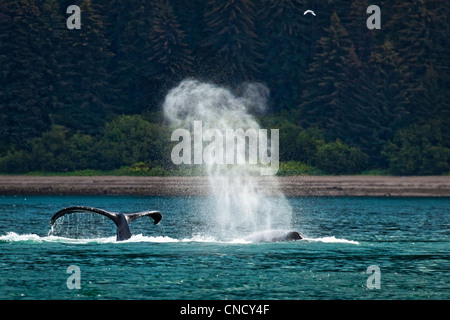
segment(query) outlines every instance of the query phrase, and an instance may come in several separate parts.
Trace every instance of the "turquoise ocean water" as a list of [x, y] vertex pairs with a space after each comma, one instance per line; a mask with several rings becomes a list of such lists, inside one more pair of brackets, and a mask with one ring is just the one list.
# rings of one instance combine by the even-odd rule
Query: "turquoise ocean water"
[[[223, 240], [209, 232], [210, 222], [198, 218], [197, 212], [209, 207], [213, 199], [206, 197], [54, 196], [1, 196], [0, 201], [0, 299], [296, 299], [450, 299], [450, 198], [388, 198], [324, 197], [288, 198], [293, 210], [293, 227], [307, 238], [298, 242], [251, 243], [239, 237]], [[49, 219], [59, 209], [73, 205], [92, 206], [118, 212], [134, 212], [148, 210], [161, 210], [164, 219], [155, 227], [150, 219], [139, 218], [130, 225], [134, 237], [124, 242], [115, 242], [115, 225], [101, 215], [65, 216], [50, 233]], [[80, 273], [67, 273], [70, 266], [77, 266]], [[376, 266], [380, 272], [368, 272], [369, 266]], [[68, 289], [78, 281], [79, 288]]]

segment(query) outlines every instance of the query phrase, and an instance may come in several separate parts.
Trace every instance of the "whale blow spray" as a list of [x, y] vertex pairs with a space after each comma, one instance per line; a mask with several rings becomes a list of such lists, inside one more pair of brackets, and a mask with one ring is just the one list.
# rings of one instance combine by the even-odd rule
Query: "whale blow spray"
[[252, 83], [242, 85], [237, 95], [229, 89], [187, 78], [166, 95], [163, 107], [165, 115], [175, 129], [170, 140], [178, 142], [172, 150], [171, 159], [176, 164], [191, 164], [201, 166], [207, 175], [213, 199], [212, 205], [207, 205], [197, 213], [202, 221], [208, 228], [211, 235], [226, 239], [244, 236], [257, 231], [272, 229], [291, 229], [292, 209], [280, 190], [274, 175], [278, 169], [278, 129], [262, 129], [253, 115], [265, 111], [269, 91], [264, 85]]

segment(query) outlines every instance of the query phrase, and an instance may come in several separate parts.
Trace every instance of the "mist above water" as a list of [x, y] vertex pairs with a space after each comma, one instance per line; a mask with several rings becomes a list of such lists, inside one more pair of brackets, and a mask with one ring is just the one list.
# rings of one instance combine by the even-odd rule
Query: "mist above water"
[[[217, 164], [204, 161], [200, 165], [208, 177], [210, 187], [214, 200], [211, 207], [210, 203], [196, 213], [207, 229], [206, 234], [223, 239], [234, 238], [258, 231], [272, 229], [291, 229], [291, 221], [292, 209], [280, 190], [275, 176], [259, 176], [261, 164]], [[243, 84], [233, 92], [229, 89], [212, 84], [190, 79], [186, 79], [167, 93], [163, 108], [165, 115], [175, 129], [182, 128], [192, 132], [195, 122], [201, 122], [203, 129], [203, 146], [207, 145], [208, 138], [205, 139], [205, 134], [210, 128], [217, 134], [224, 133], [228, 130], [234, 130], [241, 129], [245, 131], [252, 128], [258, 132], [261, 128], [254, 115], [262, 113], [266, 110], [269, 91], [264, 85], [256, 83]], [[246, 149], [234, 148], [236, 159], [249, 157], [248, 143]], [[271, 148], [269, 143], [266, 148]]]

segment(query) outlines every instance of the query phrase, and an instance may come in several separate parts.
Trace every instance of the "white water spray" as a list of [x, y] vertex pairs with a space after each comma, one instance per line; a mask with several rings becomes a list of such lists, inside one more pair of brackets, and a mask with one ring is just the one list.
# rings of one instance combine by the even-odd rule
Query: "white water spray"
[[[201, 165], [207, 174], [211, 191], [214, 197], [213, 207], [204, 208], [204, 212], [196, 213], [202, 221], [209, 229], [209, 234], [224, 239], [240, 237], [258, 231], [270, 229], [291, 229], [292, 208], [278, 187], [276, 176], [259, 176], [262, 164], [219, 164], [205, 161]], [[257, 132], [261, 129], [253, 114], [265, 111], [268, 94], [268, 89], [260, 84], [245, 84], [239, 89], [240, 94], [234, 94], [228, 89], [211, 84], [189, 79], [183, 81], [168, 93], [163, 106], [165, 115], [174, 127], [192, 130], [195, 122], [201, 122], [203, 127], [203, 141], [209, 141], [205, 136], [205, 132], [227, 132], [227, 130], [244, 130], [253, 129]], [[233, 148], [236, 159], [249, 157], [249, 152], [248, 148]]]
[[58, 237], [70, 239], [82, 239], [101, 238], [116, 233], [116, 228], [113, 222], [109, 218], [93, 213], [72, 213], [72, 214], [63, 216], [56, 220], [56, 221], [51, 227], [48, 233], [48, 236], [53, 237]]

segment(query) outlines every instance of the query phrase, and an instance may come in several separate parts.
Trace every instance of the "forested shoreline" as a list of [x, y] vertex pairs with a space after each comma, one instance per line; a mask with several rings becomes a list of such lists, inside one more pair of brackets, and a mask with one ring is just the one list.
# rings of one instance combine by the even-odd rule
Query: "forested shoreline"
[[[175, 0], [113, 0], [109, 1], [3, 0], [0, 4], [0, 173], [65, 172], [96, 170], [112, 172], [121, 168], [126, 172], [147, 175], [173, 175], [186, 173], [172, 164], [170, 157], [172, 129], [164, 118], [161, 107], [165, 94], [182, 80], [189, 77], [217, 84], [238, 92], [242, 83], [255, 82], [264, 84], [270, 90], [269, 109], [266, 113], [257, 115], [262, 127], [280, 129], [280, 174], [351, 174], [374, 171], [397, 175], [437, 175], [450, 173], [450, 74], [449, 70], [450, 6], [444, 0], [412, 1], [388, 1], [204, 0], [179, 1]], [[366, 26], [368, 4], [378, 4], [382, 12], [381, 30], [369, 30]], [[81, 30], [68, 30], [66, 7], [79, 4], [81, 13]], [[318, 16], [303, 16], [305, 9], [313, 9]]]

